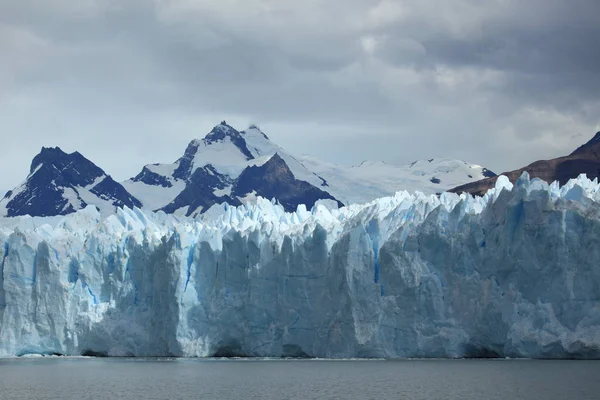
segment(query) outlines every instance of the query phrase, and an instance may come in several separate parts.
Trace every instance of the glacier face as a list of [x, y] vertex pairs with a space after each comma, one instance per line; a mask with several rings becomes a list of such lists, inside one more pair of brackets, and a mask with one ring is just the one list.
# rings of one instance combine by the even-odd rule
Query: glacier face
[[224, 208], [202, 221], [126, 208], [105, 219], [91, 207], [62, 218], [0, 219], [0, 257], [2, 272], [0, 283], [0, 356], [47, 354], [131, 356], [215, 356], [418, 357], [506, 356], [511, 357], [600, 358], [600, 185], [581, 176], [562, 187], [523, 176], [513, 187], [504, 177], [482, 198], [445, 193], [438, 197], [404, 192], [366, 204], [331, 210], [320, 204], [309, 211], [301, 205], [295, 213], [285, 213], [281, 206], [259, 199], [256, 204]]

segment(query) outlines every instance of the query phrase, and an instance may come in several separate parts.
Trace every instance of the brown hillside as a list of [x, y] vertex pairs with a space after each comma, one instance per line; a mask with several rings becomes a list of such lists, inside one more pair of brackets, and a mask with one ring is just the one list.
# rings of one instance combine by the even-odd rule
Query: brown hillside
[[[514, 183], [521, 175], [524, 170], [528, 172], [531, 178], [540, 178], [549, 183], [557, 180], [562, 185], [572, 178], [576, 178], [580, 174], [585, 173], [588, 178], [592, 179], [596, 177], [600, 177], [600, 131], [592, 139], [569, 155], [549, 160], [540, 160], [520, 169], [499, 174], [508, 177], [510, 181]], [[494, 187], [497, 177], [493, 177], [474, 182], [457, 187], [449, 191], [456, 193], [460, 193], [467, 192], [473, 195], [483, 196], [490, 188]]]

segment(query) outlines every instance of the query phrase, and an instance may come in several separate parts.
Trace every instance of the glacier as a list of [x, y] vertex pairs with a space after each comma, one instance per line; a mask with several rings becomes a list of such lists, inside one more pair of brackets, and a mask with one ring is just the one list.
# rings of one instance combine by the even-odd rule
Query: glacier
[[286, 213], [276, 202], [263, 199], [240, 207], [216, 206], [202, 220], [126, 208], [106, 218], [92, 206], [65, 217], [41, 218], [22, 217], [0, 219], [0, 357], [34, 354], [197, 357], [220, 356], [366, 358], [450, 357], [600, 358], [600, 184], [581, 176], [561, 186], [530, 178], [526, 173], [513, 185], [503, 176], [484, 197], [444, 193], [439, 196], [404, 192], [365, 204], [334, 209], [320, 203], [310, 210], [300, 205], [295, 213]]

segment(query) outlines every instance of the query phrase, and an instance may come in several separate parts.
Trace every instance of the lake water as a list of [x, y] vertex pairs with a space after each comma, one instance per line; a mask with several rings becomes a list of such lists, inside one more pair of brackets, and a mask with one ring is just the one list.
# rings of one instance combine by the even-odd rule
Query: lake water
[[7, 399], [198, 399], [361, 399], [442, 399], [446, 400], [463, 399], [545, 399], [600, 399], [600, 362], [581, 361], [476, 360], [341, 361], [229, 360], [137, 359], [93, 359], [46, 358], [0, 360], [0, 399]]

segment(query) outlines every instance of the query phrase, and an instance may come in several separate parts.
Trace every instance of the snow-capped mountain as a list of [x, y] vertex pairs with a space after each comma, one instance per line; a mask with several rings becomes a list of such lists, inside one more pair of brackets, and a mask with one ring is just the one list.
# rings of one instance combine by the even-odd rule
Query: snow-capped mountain
[[226, 202], [232, 205], [238, 205], [250, 195], [277, 198], [288, 211], [295, 210], [299, 204], [305, 204], [310, 208], [320, 199], [336, 200], [327, 190], [326, 181], [310, 171], [287, 152], [270, 141], [268, 137], [255, 126], [240, 132], [224, 122], [217, 126], [203, 139], [191, 141], [182, 157], [173, 164], [158, 164], [146, 165], [138, 175], [122, 183], [124, 187], [143, 203], [144, 208], [191, 216], [195, 216], [205, 211], [213, 205]]
[[302, 204], [312, 206], [320, 200], [332, 200], [336, 202], [338, 206], [344, 205], [328, 193], [316, 187], [305, 181], [296, 179], [287, 164], [277, 152], [267, 161], [261, 165], [250, 166], [244, 170], [236, 182], [232, 192], [239, 198], [247, 198], [248, 195], [259, 195], [266, 198], [275, 198], [287, 210], [296, 210], [298, 205]]
[[225, 203], [234, 206], [253, 201], [257, 196], [278, 200], [286, 211], [294, 211], [302, 203], [309, 209], [322, 199], [338, 205], [369, 202], [377, 198], [391, 195], [401, 190], [421, 191], [427, 194], [439, 193], [458, 185], [479, 180], [493, 174], [485, 168], [458, 160], [434, 159], [427, 161], [417, 161], [407, 166], [398, 166], [377, 162], [366, 162], [350, 168], [329, 164], [307, 156], [297, 158], [275, 144], [255, 125], [244, 131], [238, 131], [223, 121], [202, 139], [195, 139], [190, 142], [181, 158], [171, 164], [150, 164], [145, 166], [137, 176], [119, 184], [98, 167], [79, 153], [67, 154], [58, 148], [45, 148], [32, 161], [31, 172], [24, 183], [8, 193], [0, 203], [0, 216], [16, 216], [20, 215], [43, 216], [62, 215], [74, 212], [88, 205], [95, 205], [104, 214], [113, 213], [115, 207], [134, 206], [153, 211], [161, 210], [169, 214], [196, 217], [218, 204]]
[[329, 193], [345, 204], [370, 202], [374, 199], [390, 195], [400, 190], [405, 190], [409, 192], [420, 191], [426, 194], [435, 194], [443, 192], [464, 183], [473, 182], [496, 175], [485, 167], [459, 160], [447, 159], [437, 159], [421, 160], [405, 165], [394, 165], [379, 161], [365, 161], [358, 165], [349, 168], [323, 162], [313, 157], [305, 155], [298, 159], [310, 170], [327, 181]]
[[96, 206], [105, 213], [113, 213], [116, 207], [140, 207], [141, 203], [119, 184], [93, 163], [77, 152], [68, 154], [57, 148], [42, 148], [41, 152], [33, 159], [27, 179], [15, 189], [8, 192], [0, 202], [0, 216], [12, 217], [21, 215], [44, 216], [66, 215], [91, 205]]
[[[256, 126], [240, 132], [223, 122], [217, 126], [202, 140], [193, 140], [188, 146], [183, 156], [173, 164], [154, 164], [145, 166], [137, 176], [123, 183], [124, 187], [143, 203], [145, 208], [186, 215], [198, 215], [215, 204], [226, 202], [232, 205], [238, 205], [253, 196], [276, 198], [282, 203], [287, 211], [292, 211], [300, 204], [305, 204], [310, 208], [318, 200], [327, 199], [336, 201], [339, 205], [368, 202], [380, 197], [391, 195], [400, 190], [414, 191], [418, 190], [428, 194], [440, 193], [457, 185], [479, 180], [494, 174], [482, 167], [457, 160], [440, 159], [425, 161], [418, 161], [406, 166], [389, 165], [382, 162], [365, 162], [358, 166], [348, 168], [323, 162], [309, 156], [295, 157], [274, 143]], [[246, 182], [252, 176], [251, 183]]]

